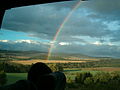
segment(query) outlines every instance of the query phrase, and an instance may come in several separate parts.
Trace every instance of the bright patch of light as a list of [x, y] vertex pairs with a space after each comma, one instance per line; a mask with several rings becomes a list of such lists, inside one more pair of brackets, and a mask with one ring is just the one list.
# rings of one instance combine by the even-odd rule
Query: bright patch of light
[[98, 41], [95, 42], [91, 44], [93, 44], [98, 46], [105, 45], [111, 46], [116, 45], [110, 42], [106, 42], [102, 43]]
[[38, 44], [38, 42], [33, 40], [17, 40], [13, 42], [18, 43], [26, 43], [33, 44], [31, 43]]
[[50, 44], [52, 44], [56, 43], [56, 41], [51, 41]]
[[8, 42], [10, 40], [0, 40], [0, 42]]
[[93, 44], [98, 46], [102, 45], [102, 43], [98, 41], [95, 42], [91, 44]]
[[70, 43], [66, 42], [60, 42], [59, 45], [70, 45]]

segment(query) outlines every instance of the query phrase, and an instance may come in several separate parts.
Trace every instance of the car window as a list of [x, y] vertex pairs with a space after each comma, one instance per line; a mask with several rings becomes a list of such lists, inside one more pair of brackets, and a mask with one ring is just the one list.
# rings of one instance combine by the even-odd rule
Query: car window
[[[106, 87], [106, 90], [113, 90], [113, 88], [120, 88], [119, 86], [120, 72], [119, 74], [120, 68], [120, 34], [119, 36], [120, 30], [120, 17], [119, 19], [120, 11], [120, 4], [119, 6], [120, 1], [118, 0], [112, 1], [114, 0], [96, 0], [84, 1], [79, 0], [75, 1], [60, 2], [44, 4], [14, 8], [10, 9], [5, 12], [4, 18], [2, 23], [2, 27], [0, 31], [0, 72], [6, 72], [7, 77], [5, 85], [11, 84], [17, 81], [17, 80], [26, 79], [28, 71], [31, 65], [37, 62], [42, 62], [47, 64], [54, 71], [61, 71], [67, 76], [67, 81], [66, 90], [90, 90], [91, 85], [93, 87], [91, 90], [96, 89], [100, 89], [104, 90]], [[3, 68], [4, 65], [7, 68]]]

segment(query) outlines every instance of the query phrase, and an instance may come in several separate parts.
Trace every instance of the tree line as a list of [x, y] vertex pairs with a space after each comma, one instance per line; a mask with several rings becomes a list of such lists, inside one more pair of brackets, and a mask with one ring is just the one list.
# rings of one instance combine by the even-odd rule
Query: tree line
[[[6, 84], [7, 80], [7, 74], [5, 73], [27, 73], [32, 65], [24, 65], [15, 63], [7, 62], [0, 62], [0, 86], [4, 86], [2, 85]], [[57, 64], [48, 64], [48, 65], [51, 69], [53, 72], [58, 71], [63, 71], [63, 69], [61, 65]]]
[[95, 74], [93, 74], [89, 72], [80, 72], [82, 73], [77, 73], [75, 77], [75, 80], [71, 80], [69, 77], [68, 84], [68, 88], [73, 88], [77, 90], [77, 89], [84, 90], [120, 90], [120, 72], [110, 72], [112, 73], [104, 72], [99, 72]]

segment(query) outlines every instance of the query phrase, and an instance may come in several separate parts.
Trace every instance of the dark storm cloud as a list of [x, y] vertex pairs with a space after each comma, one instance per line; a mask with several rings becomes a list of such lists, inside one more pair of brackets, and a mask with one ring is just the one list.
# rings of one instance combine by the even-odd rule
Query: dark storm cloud
[[[87, 9], [88, 11], [89, 13], [89, 11], [92, 12], [92, 13], [88, 15], [88, 17], [94, 20], [100, 20], [101, 22], [104, 21], [108, 23], [114, 22], [118, 22], [119, 27], [120, 25], [120, 0], [92, 0], [89, 2], [87, 2], [83, 4], [83, 7]], [[109, 41], [113, 42], [117, 42], [120, 41], [120, 34], [119, 36], [120, 32], [120, 28], [116, 29], [118, 30], [113, 30], [109, 33], [111, 38], [113, 38]], [[114, 27], [116, 27], [115, 24]]]
[[87, 7], [101, 13], [107, 14], [113, 12], [111, 11], [115, 11], [119, 9], [120, 7], [120, 1], [118, 0], [113, 0], [115, 1], [111, 0], [91, 0], [88, 2], [84, 4], [87, 4]]
[[68, 8], [66, 9], [71, 9], [81, 0], [73, 0], [71, 1], [59, 2], [60, 3], [52, 4], [48, 4], [51, 6], [56, 8], [54, 9], [60, 10], [66, 8], [64, 9]]
[[103, 36], [109, 35], [111, 32], [111, 31], [107, 29], [106, 25], [103, 24], [99, 22], [92, 22], [88, 19], [90, 18], [82, 17], [80, 18], [75, 18], [71, 20], [70, 18], [70, 22], [69, 20], [68, 25], [65, 26], [63, 30], [63, 33], [67, 33], [64, 35], [70, 34], [68, 35], [73, 35], [86, 36], [95, 37], [99, 38]]
[[120, 0], [91, 0], [90, 2], [84, 3], [86, 4], [82, 6], [87, 8], [89, 8], [87, 9], [94, 11], [92, 12], [96, 12], [91, 15], [92, 16], [93, 14], [93, 18], [98, 18], [107, 19], [109, 21], [113, 20], [117, 20], [120, 19], [119, 15], [120, 17]]
[[[16, 9], [12, 9], [12, 10], [6, 12], [5, 18], [3, 24], [3, 28], [16, 31], [29, 32], [34, 34], [34, 36], [39, 37], [50, 39], [52, 39], [56, 33], [58, 28], [60, 27], [60, 25], [63, 21], [67, 15], [68, 15], [72, 8], [78, 1], [75, 1], [71, 2], [64, 2], [52, 4], [48, 4], [40, 5], [29, 7], [25, 7]], [[99, 23], [93, 22], [91, 22], [88, 18], [84, 16], [80, 17], [79, 13], [76, 17], [72, 17], [73, 15], [71, 17], [69, 21], [68, 20], [68, 24], [65, 25], [63, 29], [64, 33], [65, 33], [68, 35], [67, 37], [71, 36], [71, 34], [76, 35], [88, 36], [95, 37], [100, 37], [104, 36], [109, 33], [109, 30], [104, 29], [107, 28], [102, 23], [98, 22]], [[59, 7], [59, 11], [58, 9]], [[64, 35], [63, 33], [62, 35]]]
[[24, 7], [23, 8], [13, 9], [9, 11], [7, 11], [3, 22], [3, 26], [2, 27], [9, 30], [20, 31], [24, 32], [28, 32], [35, 33], [37, 37], [41, 36], [38, 34], [45, 34], [50, 36], [46, 37], [47, 38], [51, 38], [55, 35], [56, 31], [64, 19], [67, 14], [68, 14], [69, 10], [59, 10], [59, 11], [55, 9], [55, 8], [50, 5], [51, 6], [47, 5], [42, 5], [40, 6]]
[[[109, 37], [110, 41], [112, 42], [116, 42], [120, 41], [120, 34], [119, 36], [120, 30], [109, 30], [108, 26], [103, 22], [105, 22], [109, 23], [110, 22], [116, 21], [120, 24], [120, 0], [89, 0], [91, 1], [81, 3], [80, 7], [76, 10], [70, 18], [65, 24], [58, 36], [57, 39], [57, 43], [61, 42], [65, 42], [72, 43], [74, 44], [66, 45], [67, 46], [61, 45], [61, 46], [57, 44], [57, 49], [55, 49], [55, 52], [59, 51], [60, 52], [70, 52], [89, 54], [94, 56], [96, 55], [115, 56], [119, 56], [120, 52], [119, 46], [111, 45], [113, 46], [107, 45], [102, 45], [98, 46], [91, 44], [84, 39], [77, 38], [73, 38], [73, 36], [88, 36], [92, 38], [101, 38]], [[6, 12], [6, 14], [4, 19], [2, 28], [10, 30], [24, 32], [29, 33], [30, 38], [31, 37], [36, 37], [45, 39], [52, 40], [61, 24], [65, 18], [67, 16], [74, 6], [78, 1], [75, 1], [71, 2], [63, 2], [51, 4], [46, 4], [34, 6], [18, 8], [19, 9], [12, 9]], [[84, 45], [79, 45], [74, 43], [75, 41], [83, 43], [87, 43]], [[100, 39], [100, 42], [103, 43], [107, 41], [108, 40], [102, 40]]]

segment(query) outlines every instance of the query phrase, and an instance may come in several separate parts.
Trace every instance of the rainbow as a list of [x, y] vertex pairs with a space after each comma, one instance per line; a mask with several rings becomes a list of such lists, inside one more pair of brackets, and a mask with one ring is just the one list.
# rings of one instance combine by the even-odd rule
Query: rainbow
[[61, 31], [64, 27], [64, 26], [67, 22], [76, 9], [80, 6], [81, 0], [79, 0], [79, 2], [77, 4], [76, 3], [72, 9], [65, 18], [58, 29], [52, 41], [53, 43], [51, 44], [49, 49], [48, 50], [48, 55], [47, 60], [49, 60], [49, 58], [51, 55], [52, 50], [54, 46], [54, 43], [57, 39], [57, 38], [59, 35]]

